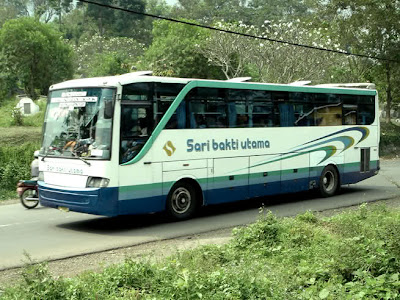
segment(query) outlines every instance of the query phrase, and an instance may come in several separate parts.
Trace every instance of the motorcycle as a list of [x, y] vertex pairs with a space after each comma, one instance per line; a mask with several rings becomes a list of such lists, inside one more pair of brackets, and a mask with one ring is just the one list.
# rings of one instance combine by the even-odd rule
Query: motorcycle
[[32, 209], [36, 207], [39, 203], [38, 191], [38, 187], [37, 180], [19, 180], [18, 184], [17, 185], [17, 193], [23, 206], [28, 209]]

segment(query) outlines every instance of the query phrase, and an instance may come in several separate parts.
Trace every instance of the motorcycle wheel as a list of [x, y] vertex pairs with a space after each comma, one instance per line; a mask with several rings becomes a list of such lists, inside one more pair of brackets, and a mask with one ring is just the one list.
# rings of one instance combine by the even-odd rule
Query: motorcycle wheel
[[32, 189], [27, 189], [21, 194], [20, 199], [21, 203], [24, 207], [28, 209], [32, 209], [39, 205], [39, 200], [37, 196], [36, 190]]

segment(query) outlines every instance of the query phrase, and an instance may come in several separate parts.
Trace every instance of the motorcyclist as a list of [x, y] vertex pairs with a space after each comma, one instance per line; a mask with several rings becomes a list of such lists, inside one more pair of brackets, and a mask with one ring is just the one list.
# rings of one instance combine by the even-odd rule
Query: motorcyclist
[[37, 149], [34, 153], [34, 155], [35, 159], [32, 161], [31, 166], [31, 180], [38, 180], [39, 172], [39, 162], [38, 158], [39, 152]]

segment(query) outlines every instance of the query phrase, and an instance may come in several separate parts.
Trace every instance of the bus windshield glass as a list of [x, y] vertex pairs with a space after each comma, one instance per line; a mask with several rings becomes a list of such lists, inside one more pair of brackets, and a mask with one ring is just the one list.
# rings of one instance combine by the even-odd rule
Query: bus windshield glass
[[81, 157], [95, 159], [110, 159], [112, 119], [113, 113], [115, 89], [105, 88], [69, 88], [71, 89], [56, 90], [50, 92], [45, 120], [44, 129], [43, 142], [40, 154], [46, 156], [69, 157]]

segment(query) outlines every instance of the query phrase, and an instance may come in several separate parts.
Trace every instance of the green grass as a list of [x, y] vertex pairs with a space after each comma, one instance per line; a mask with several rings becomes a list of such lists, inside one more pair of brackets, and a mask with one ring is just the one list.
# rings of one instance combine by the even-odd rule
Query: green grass
[[16, 198], [16, 185], [19, 179], [30, 179], [30, 164], [34, 158], [33, 153], [40, 148], [41, 134], [41, 128], [37, 127], [13, 127], [1, 128], [0, 126], [0, 201], [9, 199]]
[[43, 123], [46, 106], [46, 99], [44, 98], [34, 101], [39, 106], [40, 112], [32, 116], [22, 116], [22, 124], [18, 124], [18, 122], [14, 116], [13, 118], [13, 110], [17, 104], [19, 100], [18, 98], [12, 98], [3, 101], [0, 107], [0, 114], [3, 118], [0, 118], [0, 127], [25, 126], [41, 127]]
[[222, 246], [206, 246], [182, 252], [160, 262], [138, 261], [128, 260], [122, 264], [106, 268], [101, 273], [89, 272], [73, 278], [53, 278], [44, 264], [27, 266], [24, 271], [21, 283], [12, 288], [6, 289], [0, 298], [5, 299], [258, 299], [394, 299], [400, 297], [400, 242], [398, 238], [400, 227], [400, 212], [383, 206], [374, 206], [370, 208], [363, 204], [357, 211], [348, 212], [329, 218], [319, 218], [310, 212], [291, 218], [280, 219], [268, 212], [263, 214], [256, 223], [233, 231], [233, 239], [229, 244]]
[[16, 198], [16, 185], [19, 179], [30, 179], [30, 165], [33, 159], [33, 152], [40, 148], [42, 126], [44, 117], [46, 102], [43, 100], [35, 102], [40, 106], [40, 112], [33, 116], [22, 117], [19, 121], [25, 126], [16, 126], [18, 122], [13, 116], [12, 111], [19, 99], [9, 99], [4, 102], [0, 108], [0, 114], [3, 118], [0, 118], [0, 201], [12, 198]]

